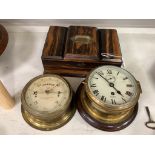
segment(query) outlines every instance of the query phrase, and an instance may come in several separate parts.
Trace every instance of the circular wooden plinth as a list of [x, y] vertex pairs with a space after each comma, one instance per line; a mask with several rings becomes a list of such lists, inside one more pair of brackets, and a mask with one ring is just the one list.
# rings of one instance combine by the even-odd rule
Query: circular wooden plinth
[[0, 24], [0, 55], [3, 53], [6, 48], [8, 41], [8, 34], [5, 28]]
[[117, 131], [125, 128], [129, 125], [130, 125], [135, 118], [137, 114], [138, 110], [138, 102], [136, 105], [134, 108], [134, 109], [131, 115], [126, 120], [119, 123], [113, 124], [107, 124], [99, 121], [95, 119], [91, 116], [90, 115], [84, 108], [80, 97], [80, 93], [83, 86], [83, 84], [81, 84], [78, 89], [77, 91], [76, 98], [78, 110], [80, 114], [86, 122], [87, 122], [92, 126], [98, 129], [105, 131], [110, 131], [108, 132]]

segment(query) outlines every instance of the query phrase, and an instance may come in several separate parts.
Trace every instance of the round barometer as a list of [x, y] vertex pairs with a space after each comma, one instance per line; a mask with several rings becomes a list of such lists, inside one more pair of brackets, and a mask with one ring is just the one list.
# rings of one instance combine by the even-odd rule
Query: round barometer
[[22, 104], [21, 108], [23, 117], [28, 124], [35, 128], [42, 130], [50, 130], [58, 128], [62, 126], [68, 122], [71, 119], [75, 112], [75, 105], [73, 101], [73, 93], [71, 88], [69, 84], [65, 79], [58, 75], [52, 74], [47, 74], [36, 77], [29, 82], [27, 83], [22, 92], [22, 94], [21, 98]]

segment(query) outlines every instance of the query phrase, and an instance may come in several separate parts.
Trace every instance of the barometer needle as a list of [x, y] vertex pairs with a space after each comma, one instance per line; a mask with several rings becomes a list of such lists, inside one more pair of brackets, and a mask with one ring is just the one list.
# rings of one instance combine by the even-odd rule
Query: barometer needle
[[54, 92], [51, 88], [51, 90], [38, 91], [37, 92], [33, 94], [38, 94], [36, 93], [42, 94], [47, 93], [45, 94], [55, 93], [59, 94], [64, 93], [60, 91]]
[[61, 94], [63, 92], [57, 91], [59, 92], [55, 92], [51, 90], [45, 90], [45, 93], [49, 94], [50, 93], [56, 93]]

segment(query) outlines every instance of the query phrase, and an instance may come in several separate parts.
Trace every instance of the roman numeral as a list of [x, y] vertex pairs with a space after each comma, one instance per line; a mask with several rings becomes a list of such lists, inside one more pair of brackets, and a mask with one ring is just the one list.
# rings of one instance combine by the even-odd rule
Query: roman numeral
[[97, 74], [103, 75], [105, 74], [101, 71], [97, 72]]
[[96, 84], [91, 84], [91, 87], [96, 87]]
[[132, 96], [134, 94], [129, 91], [125, 91], [127, 92], [125, 94], [129, 96]]
[[128, 84], [125, 86], [129, 87], [133, 87], [133, 85], [132, 84]]
[[108, 69], [107, 72], [107, 74], [112, 74], [112, 71]]
[[111, 99], [112, 104], [116, 104], [116, 103], [115, 99]]
[[106, 101], [106, 97], [102, 95], [101, 100], [105, 102]]
[[98, 90], [94, 90], [93, 92], [96, 96], [99, 95], [99, 91]]
[[93, 76], [92, 78], [97, 79], [99, 78]]
[[118, 72], [117, 74], [118, 76], [120, 72]]
[[125, 77], [124, 79], [123, 77], [123, 80], [127, 80], [128, 78], [129, 77]]

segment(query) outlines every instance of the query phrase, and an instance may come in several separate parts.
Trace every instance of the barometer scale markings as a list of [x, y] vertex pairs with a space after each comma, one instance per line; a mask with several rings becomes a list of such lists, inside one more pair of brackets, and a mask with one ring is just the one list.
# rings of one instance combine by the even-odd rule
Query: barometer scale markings
[[125, 86], [129, 87], [133, 87], [133, 85], [132, 84], [128, 84]]
[[58, 91], [58, 98], [62, 92], [60, 91]]
[[56, 104], [60, 107], [61, 107], [61, 103], [57, 101], [55, 101]]
[[36, 100], [34, 103], [35, 105], [39, 103], [37, 102]]
[[35, 91], [34, 90], [33, 95], [35, 95], [36, 98], [37, 96], [37, 91]]

